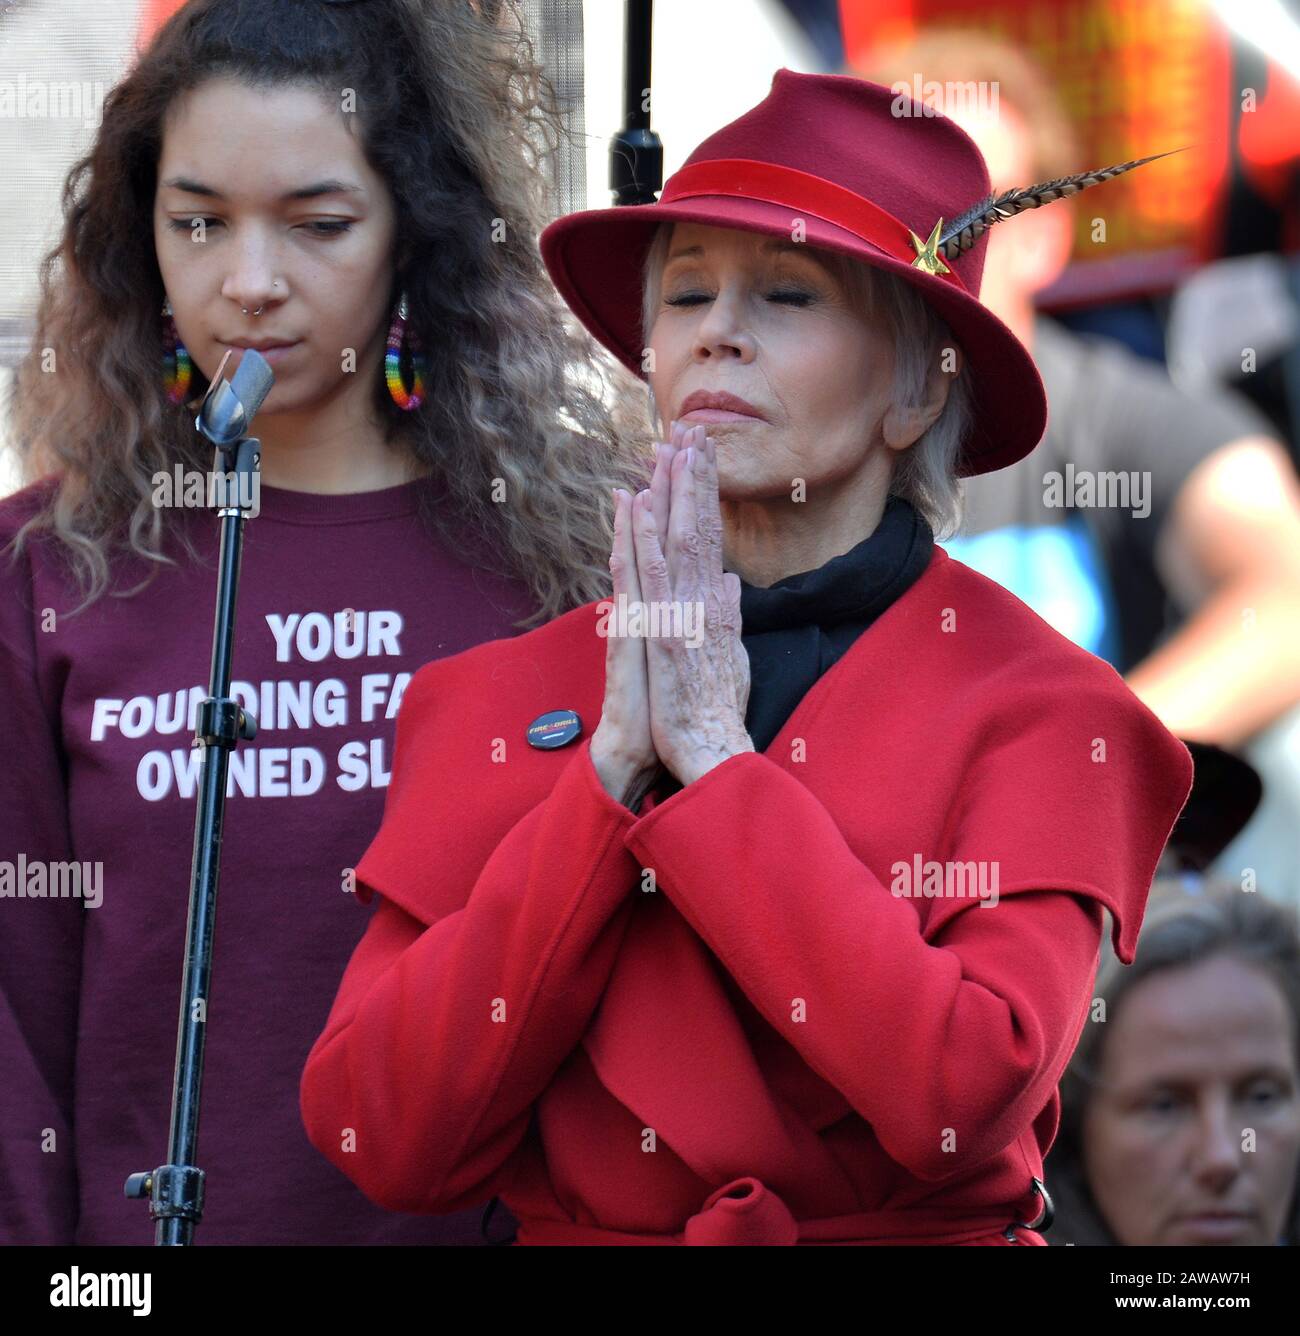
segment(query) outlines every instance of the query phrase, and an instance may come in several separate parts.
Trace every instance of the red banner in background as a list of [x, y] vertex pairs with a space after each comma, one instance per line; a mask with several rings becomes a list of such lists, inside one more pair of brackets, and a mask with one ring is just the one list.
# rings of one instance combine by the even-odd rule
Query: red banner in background
[[1091, 243], [1091, 210], [1077, 209], [1075, 258], [1060, 282], [1041, 295], [1044, 306], [1078, 305], [1143, 292], [1164, 291], [1196, 265], [1206, 249], [1212, 207], [1227, 173], [1231, 125], [1230, 50], [1228, 35], [1202, 0], [839, 0], [847, 66], [869, 66], [873, 48], [907, 40], [922, 26], [969, 27], [1020, 45], [1044, 68], [1079, 135], [1083, 156], [1077, 170], [1123, 162], [1175, 148], [1191, 147], [1154, 167], [1133, 172], [1105, 186], [1106, 247]]
[[184, 4], [186, 0], [141, 0], [138, 24], [137, 47], [141, 49], [147, 46], [158, 29]]

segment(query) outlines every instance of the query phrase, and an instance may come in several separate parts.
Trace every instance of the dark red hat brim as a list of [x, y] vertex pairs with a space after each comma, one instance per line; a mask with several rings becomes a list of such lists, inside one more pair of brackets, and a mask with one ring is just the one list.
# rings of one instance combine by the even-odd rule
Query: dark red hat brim
[[[791, 209], [735, 196], [706, 196], [677, 203], [636, 205], [578, 212], [557, 219], [544, 229], [539, 239], [540, 253], [557, 290], [591, 334], [642, 380], [642, 271], [658, 224], [692, 222], [790, 237]], [[891, 273], [913, 286], [947, 323], [970, 368], [974, 402], [974, 424], [962, 450], [957, 476], [972, 476], [1004, 468], [1029, 454], [1041, 440], [1047, 424], [1047, 401], [1041, 378], [1028, 351], [1000, 319], [962, 288], [888, 254], [849, 231], [804, 213], [807, 244], [838, 252]]]

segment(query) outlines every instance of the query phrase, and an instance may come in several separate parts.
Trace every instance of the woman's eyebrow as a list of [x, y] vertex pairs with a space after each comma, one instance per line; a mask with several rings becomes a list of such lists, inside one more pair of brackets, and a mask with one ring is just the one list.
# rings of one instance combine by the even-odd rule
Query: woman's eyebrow
[[[335, 179], [329, 179], [287, 192], [281, 197], [281, 202], [314, 198], [329, 194], [346, 193], [364, 194], [362, 187]], [[163, 185], [194, 195], [221, 200], [227, 199], [221, 192], [200, 182], [184, 177], [177, 177], [164, 180]]]

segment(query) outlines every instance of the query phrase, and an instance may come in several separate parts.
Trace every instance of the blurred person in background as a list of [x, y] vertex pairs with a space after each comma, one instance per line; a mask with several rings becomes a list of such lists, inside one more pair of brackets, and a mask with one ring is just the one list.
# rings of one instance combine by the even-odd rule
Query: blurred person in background
[[1294, 910], [1221, 881], [1192, 896], [1173, 882], [1157, 877], [1133, 963], [1123, 967], [1104, 943], [1092, 1012], [1061, 1084], [1061, 1122], [1044, 1170], [1056, 1213], [1047, 1238], [1050, 1245], [1295, 1245], [1300, 1242], [1300, 1039], [1300, 944]]
[[[1244, 397], [1225, 390], [1193, 395], [1175, 387], [1163, 368], [1098, 335], [1079, 335], [1035, 310], [1034, 296], [1060, 276], [1071, 254], [1074, 199], [1023, 216], [1023, 232], [993, 228], [981, 298], [1030, 348], [1048, 390], [1049, 420], [1045, 438], [1033, 455], [998, 474], [966, 480], [963, 530], [945, 544], [951, 553], [1008, 587], [1062, 632], [1114, 665], [1174, 734], [1233, 748], [1280, 720], [1300, 699], [1300, 490], [1288, 453], [1268, 422]], [[976, 81], [998, 86], [994, 115], [980, 115], [976, 103], [941, 108], [975, 139], [988, 165], [993, 191], [1056, 179], [1077, 168], [1080, 158], [1074, 133], [1044, 72], [1020, 49], [977, 31], [932, 29], [901, 47], [880, 51], [861, 74], [885, 84]], [[1075, 506], [1048, 491], [1048, 478], [1066, 479], [1113, 473], [1130, 480], [1129, 505]], [[1295, 876], [1293, 828], [1272, 863]], [[1300, 884], [1273, 893], [1300, 893]]]
[[[150, 1244], [146, 1204], [123, 1197], [126, 1175], [155, 1166], [166, 1151], [200, 752], [189, 745], [210, 665], [218, 520], [199, 495], [188, 508], [154, 482], [182, 465], [200, 479], [213, 460], [192, 426], [198, 400], [230, 347], [272, 343], [275, 383], [252, 428], [261, 443], [260, 510], [244, 535], [232, 688], [259, 728], [230, 758], [198, 1159], [207, 1176], [201, 1243], [482, 1243], [476, 1208], [443, 1219], [382, 1212], [308, 1144], [299, 1114], [297, 1077], [367, 919], [350, 893], [353, 865], [382, 817], [398, 707], [411, 675], [428, 661], [501, 637], [608, 590], [609, 488], [649, 476], [593, 387], [603, 365], [589, 339], [569, 332], [536, 250], [545, 213], [535, 134], [554, 135], [554, 110], [515, 3], [191, 0], [166, 24], [109, 96], [93, 148], [69, 175], [64, 232], [45, 269], [31, 353], [20, 370], [13, 421], [29, 484], [0, 505], [0, 696], [5, 750], [0, 786], [0, 1241], [11, 1244]], [[94, 899], [46, 896], [32, 875], [75, 859], [97, 873]]]

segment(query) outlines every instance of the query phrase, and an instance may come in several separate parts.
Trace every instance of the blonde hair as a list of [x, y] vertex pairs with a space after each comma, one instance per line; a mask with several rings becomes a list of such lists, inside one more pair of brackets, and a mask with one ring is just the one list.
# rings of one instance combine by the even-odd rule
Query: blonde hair
[[[95, 143], [66, 179], [62, 237], [42, 262], [35, 338], [12, 391], [11, 414], [25, 482], [58, 471], [57, 487], [16, 536], [19, 551], [31, 532], [48, 531], [65, 547], [87, 596], [79, 611], [104, 593], [118, 543], [159, 569], [176, 563], [162, 549], [173, 530], [192, 561], [200, 558], [185, 536], [151, 500], [153, 475], [179, 463], [205, 472], [212, 462], [192, 426], [192, 409], [170, 404], [163, 390], [160, 310], [164, 293], [154, 245], [152, 217], [165, 114], [177, 98], [211, 78], [233, 78], [257, 87], [304, 84], [336, 98], [341, 87], [358, 89], [358, 130], [367, 159], [391, 189], [397, 216], [393, 300], [407, 291], [411, 323], [430, 357], [426, 403], [414, 413], [400, 411], [377, 376], [373, 403], [387, 430], [429, 474], [419, 502], [427, 525], [464, 555], [471, 537], [481, 545], [474, 558], [528, 585], [540, 609], [522, 627], [610, 594], [611, 487], [639, 488], [649, 479], [647, 434], [631, 414], [645, 390], [573, 322], [541, 266], [535, 237], [548, 218], [545, 178], [538, 168], [563, 131], [553, 89], [535, 58], [517, 0], [387, 0], [379, 23], [371, 6], [190, 0], [167, 23], [108, 97]], [[42, 373], [45, 351], [57, 356], [58, 375]], [[504, 480], [509, 504], [491, 499], [496, 479]], [[195, 396], [208, 385], [195, 366]]]
[[[884, 271], [835, 252], [812, 246], [808, 248], [842, 286], [855, 312], [865, 320], [884, 319], [895, 347], [894, 400], [907, 408], [923, 401], [930, 372], [946, 348], [957, 345], [946, 322], [912, 287]], [[974, 423], [974, 399], [969, 365], [963, 357], [960, 370], [950, 375], [947, 399], [936, 421], [895, 461], [889, 493], [907, 499], [926, 520], [937, 539], [949, 538], [961, 524], [962, 494], [957, 469], [962, 447]], [[646, 347], [659, 308], [664, 267], [674, 225], [661, 223], [648, 250], [643, 271], [642, 339]]]

